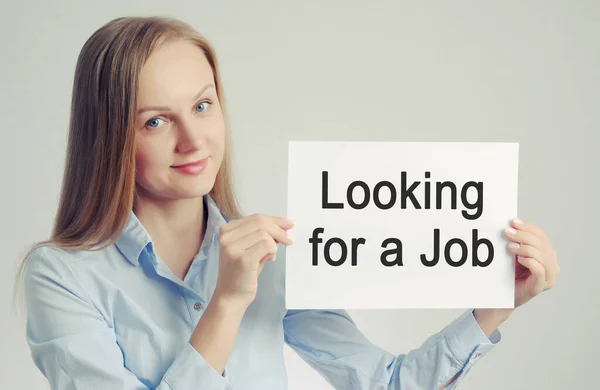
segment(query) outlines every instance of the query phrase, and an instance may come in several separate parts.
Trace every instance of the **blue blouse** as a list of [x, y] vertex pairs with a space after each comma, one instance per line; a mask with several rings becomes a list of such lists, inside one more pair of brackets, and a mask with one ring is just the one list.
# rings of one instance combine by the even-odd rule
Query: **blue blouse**
[[33, 360], [54, 389], [126, 389], [283, 390], [288, 387], [283, 352], [284, 342], [337, 389], [438, 389], [457, 373], [462, 372], [448, 388], [453, 390], [472, 367], [502, 339], [498, 329], [488, 338], [476, 322], [471, 309], [464, 312], [439, 332], [430, 336], [422, 345], [405, 354], [395, 355], [373, 344], [361, 333], [345, 310], [285, 310], [285, 246], [280, 248], [275, 263], [266, 263], [260, 276], [257, 296], [244, 315], [233, 350], [223, 373], [217, 373], [189, 343], [189, 339], [213, 294], [217, 279], [219, 252], [219, 226], [228, 222], [210, 195], [204, 197], [208, 219], [204, 241], [183, 281], [174, 275], [154, 250], [152, 239], [132, 210], [125, 230], [114, 244], [100, 251], [73, 251], [47, 246], [34, 250], [25, 274], [25, 294], [28, 314], [26, 334]]

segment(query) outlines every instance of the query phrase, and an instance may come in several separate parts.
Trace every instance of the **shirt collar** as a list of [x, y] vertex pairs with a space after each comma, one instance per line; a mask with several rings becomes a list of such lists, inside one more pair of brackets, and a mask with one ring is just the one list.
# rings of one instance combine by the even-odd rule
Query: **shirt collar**
[[[135, 266], [139, 265], [139, 259], [143, 250], [150, 245], [152, 251], [153, 242], [149, 234], [135, 214], [133, 210], [131, 210], [124, 230], [115, 242], [116, 245], [120, 252]], [[209, 193], [204, 196], [204, 204], [208, 214], [207, 224], [203, 242], [200, 249], [203, 258], [208, 256], [207, 250], [211, 247], [220, 226], [227, 223], [218, 206]]]

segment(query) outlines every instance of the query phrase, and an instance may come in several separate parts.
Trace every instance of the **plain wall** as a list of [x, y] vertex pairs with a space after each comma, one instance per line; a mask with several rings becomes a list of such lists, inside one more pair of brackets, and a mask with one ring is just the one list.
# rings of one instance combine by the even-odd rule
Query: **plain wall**
[[[235, 183], [246, 212], [285, 214], [288, 140], [465, 141], [516, 141], [520, 143], [519, 216], [534, 221], [552, 237], [562, 271], [556, 286], [517, 310], [501, 328], [503, 340], [469, 372], [460, 389], [516, 389], [584, 389], [597, 384], [599, 307], [600, 303], [600, 262], [597, 247], [598, 187], [598, 131], [600, 127], [600, 1], [558, 1], [296, 1], [42, 1], [5, 3], [0, 28], [0, 96], [2, 184], [0, 237], [2, 253], [0, 264], [0, 389], [43, 389], [47, 383], [33, 364], [24, 337], [24, 318], [10, 313], [14, 273], [18, 259], [32, 242], [48, 238], [56, 210], [64, 165], [73, 73], [77, 56], [85, 40], [104, 23], [118, 16], [159, 14], [179, 17], [192, 24], [214, 44], [221, 66], [234, 139]], [[349, 311], [370, 340], [397, 354], [414, 348], [457, 316], [462, 310], [420, 310], [374, 311]], [[286, 356], [291, 389], [329, 389], [326, 383], [286, 346]]]

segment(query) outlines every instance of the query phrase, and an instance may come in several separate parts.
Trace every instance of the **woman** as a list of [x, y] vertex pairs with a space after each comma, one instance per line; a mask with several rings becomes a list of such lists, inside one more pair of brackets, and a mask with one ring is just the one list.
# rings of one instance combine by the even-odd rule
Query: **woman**
[[[51, 240], [35, 245], [22, 268], [28, 314], [27, 337], [34, 361], [54, 389], [286, 389], [287, 382], [282, 349], [285, 342], [337, 389], [425, 389], [454, 388], [475, 363], [501, 340], [498, 326], [510, 316], [512, 310], [470, 309], [408, 354], [394, 355], [368, 342], [344, 310], [286, 310], [284, 306], [284, 258], [279, 246], [293, 244], [287, 232], [294, 224], [281, 217], [261, 215], [241, 216], [231, 188], [229, 133], [218, 65], [213, 49], [203, 37], [180, 20], [157, 18], [117, 18], [96, 31], [83, 47], [78, 60], [74, 83], [67, 161], [60, 204]], [[559, 271], [554, 250], [543, 231], [531, 223], [515, 220], [507, 232], [510, 250], [518, 257], [515, 306], [519, 306], [553, 285]]]

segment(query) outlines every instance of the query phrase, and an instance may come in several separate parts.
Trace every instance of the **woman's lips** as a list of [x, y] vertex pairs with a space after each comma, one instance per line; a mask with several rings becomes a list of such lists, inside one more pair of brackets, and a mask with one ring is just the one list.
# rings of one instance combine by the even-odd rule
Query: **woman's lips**
[[204, 171], [206, 167], [208, 158], [204, 158], [204, 159], [194, 162], [176, 166], [171, 167], [182, 173], [191, 175], [195, 175], [200, 173]]

